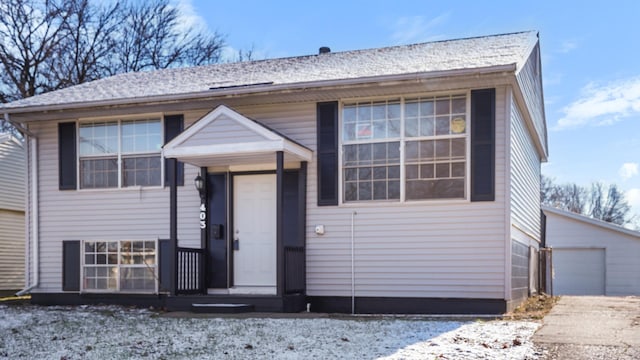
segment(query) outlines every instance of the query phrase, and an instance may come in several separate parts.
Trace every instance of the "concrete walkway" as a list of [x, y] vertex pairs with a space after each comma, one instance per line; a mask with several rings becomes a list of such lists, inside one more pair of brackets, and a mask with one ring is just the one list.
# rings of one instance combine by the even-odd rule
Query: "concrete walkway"
[[548, 315], [544, 318], [543, 325], [533, 337], [533, 341], [549, 354], [548, 359], [640, 359], [640, 297], [621, 297], [563, 296]]

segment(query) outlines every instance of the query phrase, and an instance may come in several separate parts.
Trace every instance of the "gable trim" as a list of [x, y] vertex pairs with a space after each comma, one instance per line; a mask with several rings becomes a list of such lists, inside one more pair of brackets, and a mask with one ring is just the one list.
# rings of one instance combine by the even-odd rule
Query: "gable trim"
[[284, 151], [294, 155], [307, 161], [311, 161], [311, 151], [299, 145], [288, 142], [284, 139], [277, 140], [242, 143], [221, 144], [180, 147], [172, 149], [168, 149], [164, 151], [164, 155], [169, 158], [192, 157], [196, 158], [209, 156], [212, 154], [224, 156], [224, 155], [245, 154], [258, 154], [268, 152]]
[[[176, 158], [184, 162], [213, 157], [222, 156], [258, 155], [282, 151], [302, 161], [311, 161], [313, 152], [309, 149], [255, 121], [248, 118], [221, 104], [215, 109], [207, 114], [169, 142], [163, 148], [162, 153], [165, 158]], [[199, 145], [185, 146], [188, 140], [220, 117], [226, 117], [264, 139], [260, 141]]]
[[219, 105], [219, 106], [191, 125], [184, 131], [166, 144], [164, 149], [173, 149], [184, 143], [208, 125], [222, 116], [226, 116], [251, 131], [263, 137], [268, 140], [277, 140], [282, 138], [267, 128], [247, 118], [235, 111], [223, 105]]

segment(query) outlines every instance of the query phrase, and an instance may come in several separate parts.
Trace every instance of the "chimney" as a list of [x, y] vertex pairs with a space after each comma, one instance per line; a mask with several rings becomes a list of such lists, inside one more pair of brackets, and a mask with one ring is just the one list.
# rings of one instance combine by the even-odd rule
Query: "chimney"
[[331, 49], [328, 47], [324, 46], [319, 48], [319, 54], [326, 54], [331, 52]]

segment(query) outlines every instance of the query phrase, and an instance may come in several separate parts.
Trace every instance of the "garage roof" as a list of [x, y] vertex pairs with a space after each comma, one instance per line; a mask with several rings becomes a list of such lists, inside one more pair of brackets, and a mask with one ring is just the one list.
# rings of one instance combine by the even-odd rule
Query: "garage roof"
[[547, 212], [562, 216], [579, 221], [610, 230], [622, 233], [639, 238], [640, 238], [640, 231], [635, 231], [631, 229], [626, 228], [622, 226], [586, 216], [568, 211], [556, 208], [547, 206], [542, 206], [542, 209], [546, 214]]

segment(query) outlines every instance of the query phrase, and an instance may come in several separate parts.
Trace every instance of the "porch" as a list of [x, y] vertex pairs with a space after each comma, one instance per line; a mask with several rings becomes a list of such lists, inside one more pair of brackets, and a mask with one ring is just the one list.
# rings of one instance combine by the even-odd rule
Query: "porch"
[[[202, 249], [178, 247], [176, 253], [177, 266], [176, 271], [176, 281], [174, 289], [160, 289], [171, 293], [165, 300], [164, 306], [170, 311], [217, 312], [222, 313], [247, 311], [268, 312], [298, 312], [304, 310], [306, 304], [305, 293], [306, 287], [304, 266], [305, 258], [305, 250], [303, 246], [285, 246], [284, 251], [283, 273], [284, 277], [283, 282], [284, 288], [281, 295], [247, 294], [209, 294], [206, 279], [207, 268], [206, 249]], [[171, 279], [170, 268], [162, 265], [171, 263], [170, 240], [159, 240], [159, 279], [161, 284], [170, 284]]]
[[[168, 143], [163, 149], [169, 176], [168, 180], [170, 197], [169, 239], [159, 241], [159, 271], [160, 291], [168, 294], [165, 306], [170, 310], [213, 312], [262, 311], [271, 312], [297, 312], [305, 309], [306, 283], [305, 258], [306, 181], [307, 161], [311, 159], [312, 151], [276, 132], [221, 105]], [[183, 248], [178, 240], [177, 185], [178, 161], [199, 167], [200, 173], [195, 181], [201, 199], [199, 207], [200, 248]], [[241, 137], [235, 140], [223, 136], [230, 128]]]

